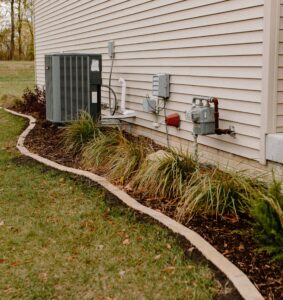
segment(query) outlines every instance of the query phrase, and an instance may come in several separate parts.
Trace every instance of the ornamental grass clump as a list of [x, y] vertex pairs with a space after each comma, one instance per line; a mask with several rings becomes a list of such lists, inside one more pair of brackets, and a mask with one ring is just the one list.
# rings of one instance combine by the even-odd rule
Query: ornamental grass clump
[[123, 184], [128, 181], [136, 174], [137, 170], [139, 170], [147, 155], [153, 152], [153, 150], [150, 146], [146, 144], [143, 138], [139, 138], [139, 140], [133, 141], [128, 139], [124, 136], [122, 136], [118, 145], [117, 145], [115, 154], [110, 158], [109, 163], [108, 177], [114, 181], [118, 181], [118, 183]]
[[114, 128], [111, 132], [109, 131], [103, 132], [101, 131], [99, 135], [90, 140], [83, 150], [82, 155], [82, 162], [85, 167], [93, 171], [101, 173], [106, 173], [110, 167], [109, 162], [111, 157], [113, 157], [116, 153], [117, 147], [119, 144], [122, 137], [120, 132]]
[[170, 149], [161, 153], [160, 157], [156, 156], [151, 159], [147, 159], [141, 167], [134, 179], [132, 183], [132, 186], [139, 191], [144, 193], [148, 196], [171, 199], [176, 200], [180, 198], [183, 193], [184, 189], [193, 173], [194, 173], [197, 167], [197, 162], [193, 159], [189, 153], [185, 153], [177, 150]]
[[62, 137], [63, 139], [63, 144], [67, 152], [72, 152], [70, 153], [76, 154], [80, 153], [87, 142], [101, 133], [95, 121], [89, 113], [83, 111], [80, 114], [78, 120], [73, 121], [64, 128]]
[[98, 138], [91, 140], [85, 148], [83, 152], [83, 162], [84, 166], [93, 170], [104, 173], [109, 179], [118, 183], [123, 184], [131, 178], [139, 168], [147, 155], [153, 151], [150, 146], [146, 145], [142, 138], [134, 141], [129, 140], [123, 132], [115, 130], [110, 132], [101, 133]]
[[237, 216], [239, 212], [246, 212], [248, 205], [248, 199], [254, 198], [255, 190], [261, 188], [260, 184], [255, 179], [254, 183], [251, 179], [245, 177], [242, 172], [223, 171], [215, 167], [216, 168], [201, 169], [196, 171], [191, 178], [178, 204], [176, 212], [176, 218], [180, 221], [186, 221], [195, 215], [211, 215], [216, 217], [227, 214]]
[[279, 182], [274, 179], [267, 193], [260, 193], [258, 199], [250, 202], [250, 214], [254, 219], [256, 223], [253, 223], [255, 230], [255, 241], [259, 243], [260, 245], [259, 251], [265, 251], [271, 255], [274, 261], [281, 261], [283, 264], [283, 198], [282, 187], [281, 182]]

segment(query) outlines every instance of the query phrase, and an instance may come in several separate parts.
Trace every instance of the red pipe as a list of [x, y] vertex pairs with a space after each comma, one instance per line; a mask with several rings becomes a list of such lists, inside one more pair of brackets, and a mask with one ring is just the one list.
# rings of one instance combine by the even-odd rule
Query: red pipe
[[220, 129], [219, 126], [219, 103], [217, 98], [212, 98], [211, 97], [210, 102], [214, 104], [214, 109], [215, 125], [215, 133], [218, 135], [227, 134], [231, 134], [233, 131], [230, 129]]

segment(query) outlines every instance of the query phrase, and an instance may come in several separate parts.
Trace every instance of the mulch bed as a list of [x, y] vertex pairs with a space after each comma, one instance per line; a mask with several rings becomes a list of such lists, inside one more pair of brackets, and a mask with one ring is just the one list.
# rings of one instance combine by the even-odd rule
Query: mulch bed
[[[254, 235], [250, 224], [251, 220], [246, 216], [242, 216], [238, 219], [227, 216], [216, 220], [215, 218], [195, 217], [185, 225], [197, 232], [240, 269], [246, 274], [257, 287], [264, 297], [269, 300], [276, 300], [283, 299], [283, 265], [279, 263], [270, 263], [270, 257], [265, 253], [256, 253], [256, 245], [252, 238]], [[74, 157], [66, 152], [62, 143], [62, 130], [59, 128], [45, 121], [39, 121], [36, 125], [35, 129], [29, 134], [24, 145], [31, 151], [49, 159], [70, 167], [82, 168], [78, 157]], [[155, 199], [146, 199], [140, 194], [135, 194], [131, 191], [126, 191], [139, 201], [146, 205], [163, 212], [172, 218], [174, 207], [166, 204], [166, 200], [162, 201]], [[156, 146], [157, 149], [162, 147]]]

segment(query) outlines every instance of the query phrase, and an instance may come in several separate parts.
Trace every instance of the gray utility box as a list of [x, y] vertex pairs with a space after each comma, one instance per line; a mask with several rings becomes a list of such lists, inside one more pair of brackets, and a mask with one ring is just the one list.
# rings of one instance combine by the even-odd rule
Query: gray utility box
[[147, 98], [143, 100], [143, 111], [149, 113], [155, 113], [157, 108], [156, 101], [155, 99], [152, 99], [148, 97]]
[[80, 112], [82, 111], [86, 111], [91, 114], [94, 118], [98, 119], [101, 114], [101, 109], [102, 59], [101, 55], [87, 54], [54, 54], [45, 56], [45, 69], [46, 91], [46, 112], [47, 120], [57, 123], [69, 122], [77, 119]]
[[198, 135], [204, 135], [215, 134], [215, 122], [214, 109], [215, 108], [208, 105], [206, 106], [193, 106], [191, 112], [190, 111], [191, 117], [191, 119], [193, 123], [193, 134]]
[[160, 73], [153, 76], [153, 80], [152, 85], [153, 83], [152, 91], [152, 95], [156, 97], [164, 98], [165, 99], [169, 98], [170, 92], [170, 75], [165, 73]]

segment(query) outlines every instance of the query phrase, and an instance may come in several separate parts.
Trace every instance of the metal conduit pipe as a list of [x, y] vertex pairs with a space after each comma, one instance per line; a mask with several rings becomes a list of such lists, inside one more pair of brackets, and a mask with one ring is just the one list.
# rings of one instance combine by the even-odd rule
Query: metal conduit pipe
[[235, 132], [231, 128], [227, 129], [220, 129], [219, 126], [219, 102], [217, 98], [213, 97], [211, 98], [210, 98], [209, 102], [214, 104], [214, 108], [215, 124], [215, 133], [218, 135], [226, 134], [233, 135]]

